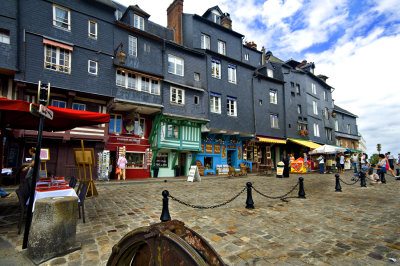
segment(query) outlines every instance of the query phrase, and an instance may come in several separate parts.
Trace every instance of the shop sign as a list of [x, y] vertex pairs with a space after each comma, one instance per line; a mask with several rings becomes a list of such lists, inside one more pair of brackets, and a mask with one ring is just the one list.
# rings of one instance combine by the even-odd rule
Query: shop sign
[[161, 167], [168, 167], [168, 153], [158, 153], [156, 157], [155, 165]]
[[206, 153], [213, 153], [213, 151], [212, 144], [206, 144], [205, 151], [206, 149]]
[[228, 145], [228, 149], [236, 149], [236, 146], [234, 145]]
[[121, 137], [110, 137], [109, 140], [109, 142], [113, 143], [117, 143], [134, 144], [140, 144], [140, 139], [135, 138]]
[[201, 153], [204, 153], [204, 144], [201, 144]]
[[220, 154], [221, 152], [221, 145], [214, 145], [214, 153], [216, 154]]

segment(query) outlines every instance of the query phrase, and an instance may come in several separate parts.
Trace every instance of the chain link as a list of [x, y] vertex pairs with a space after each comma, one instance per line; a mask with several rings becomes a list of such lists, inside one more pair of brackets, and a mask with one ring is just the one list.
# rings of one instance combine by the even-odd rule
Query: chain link
[[176, 198], [171, 195], [167, 196], [169, 197], [173, 200], [178, 202], [189, 207], [200, 209], [208, 209], [217, 208], [225, 205], [233, 201], [234, 200], [246, 190], [246, 187], [244, 187], [239, 193], [232, 198], [227, 201], [216, 205], [208, 206], [203, 206], [195, 205], [183, 202], [183, 201]]
[[299, 181], [289, 192], [281, 196], [269, 196], [262, 193], [252, 186], [252, 187], [254, 190], [254, 191], [263, 196], [267, 198], [274, 199], [279, 199], [283, 201], [287, 201], [285, 200], [286, 196], [287, 196], [294, 191], [299, 184]]
[[343, 180], [339, 177], [339, 180], [343, 182], [344, 184], [348, 185], [352, 185], [356, 184], [359, 180], [358, 176], [355, 181], [353, 182], [355, 183], [348, 183]]

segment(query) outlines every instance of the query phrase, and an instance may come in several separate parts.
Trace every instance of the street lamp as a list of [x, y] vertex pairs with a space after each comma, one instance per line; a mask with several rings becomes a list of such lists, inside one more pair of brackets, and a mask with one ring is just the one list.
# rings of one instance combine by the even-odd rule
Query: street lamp
[[[114, 51], [114, 58], [117, 58], [119, 63], [122, 64], [124, 64], [126, 60], [126, 54], [122, 51], [123, 43], [121, 42]], [[119, 48], [120, 48], [120, 51], [118, 55], [116, 55]]]

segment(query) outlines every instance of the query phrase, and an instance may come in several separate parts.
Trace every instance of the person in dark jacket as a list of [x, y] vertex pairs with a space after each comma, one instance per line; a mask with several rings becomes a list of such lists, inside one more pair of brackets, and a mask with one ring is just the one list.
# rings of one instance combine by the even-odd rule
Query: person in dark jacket
[[284, 163], [283, 177], [289, 177], [290, 169], [290, 158], [289, 156], [285, 156], [283, 161]]

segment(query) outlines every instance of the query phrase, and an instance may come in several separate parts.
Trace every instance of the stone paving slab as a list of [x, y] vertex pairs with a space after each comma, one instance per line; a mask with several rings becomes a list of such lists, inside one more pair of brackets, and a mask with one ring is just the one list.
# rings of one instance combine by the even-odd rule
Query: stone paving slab
[[[358, 183], [350, 186], [342, 183], [342, 192], [335, 192], [335, 174], [309, 174], [304, 176], [306, 199], [297, 198], [297, 187], [285, 202], [278, 199], [268, 199], [253, 191], [254, 210], [245, 209], [246, 192], [227, 205], [211, 209], [194, 209], [169, 199], [169, 208], [171, 217], [182, 221], [206, 239], [228, 265], [391, 265], [389, 258], [400, 260], [400, 182], [387, 174], [387, 184], [375, 184], [363, 189]], [[276, 196], [286, 194], [298, 181], [299, 175], [292, 175], [288, 178], [280, 178], [250, 175], [243, 177], [231, 178], [223, 177], [206, 179], [193, 183], [183, 181], [177, 182], [149, 182], [103, 185], [97, 186], [99, 196], [85, 200], [86, 223], [78, 222], [77, 238], [82, 241], [82, 249], [61, 257], [51, 260], [41, 265], [105, 265], [110, 255], [112, 246], [131, 230], [160, 221], [162, 202], [161, 192], [166, 188], [173, 197], [194, 205], [210, 206], [225, 202], [233, 197], [245, 187], [246, 182], [252, 182], [254, 187], [265, 195]], [[17, 252], [21, 250], [23, 234], [17, 235], [17, 224], [0, 227], [0, 236], [12, 244]], [[18, 221], [17, 209], [18, 201], [15, 193], [0, 202], [1, 215], [6, 215]], [[350, 184], [352, 175], [350, 171], [340, 177]]]

